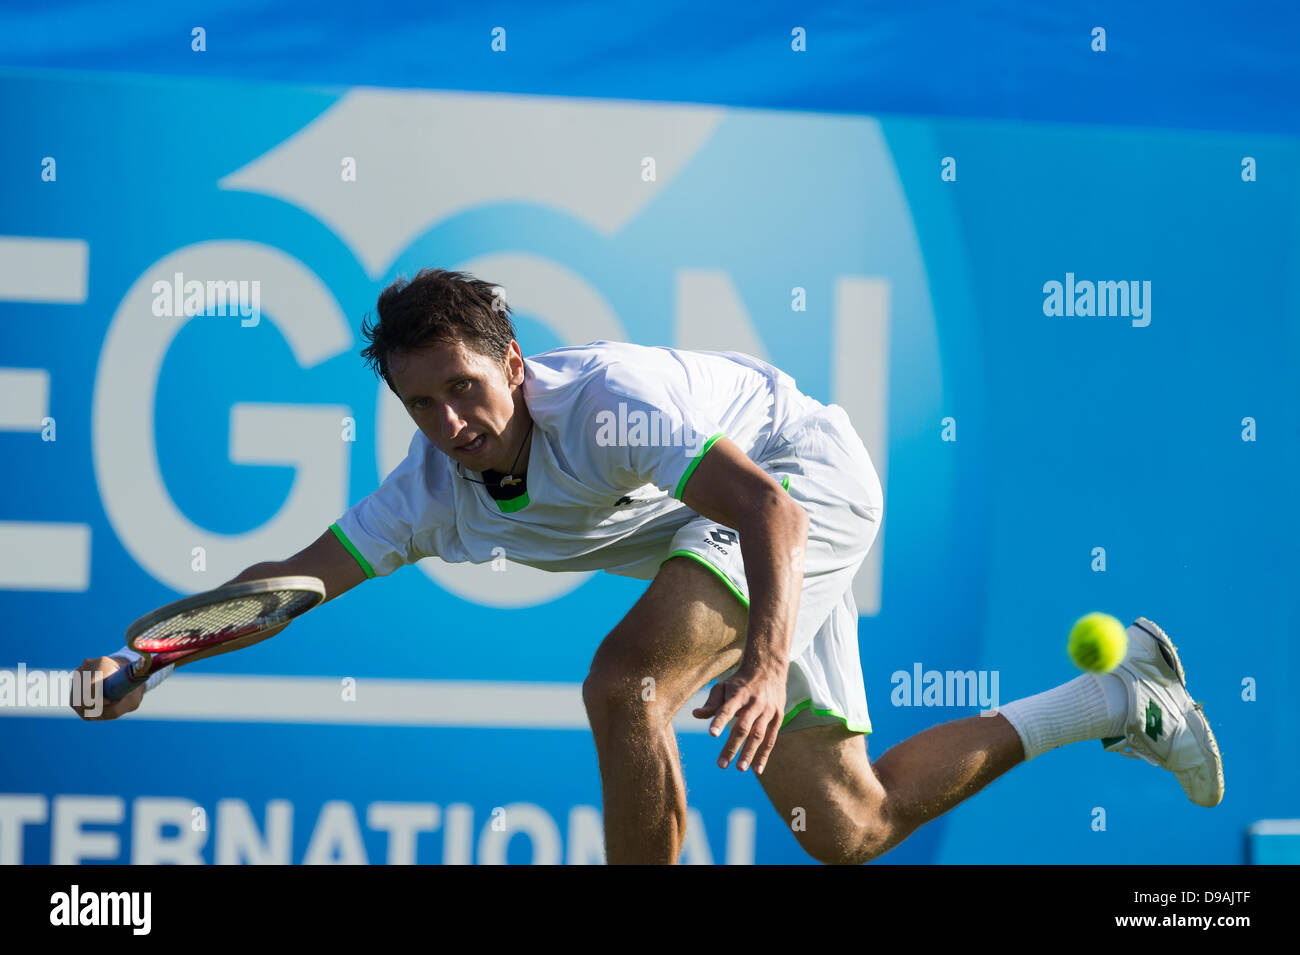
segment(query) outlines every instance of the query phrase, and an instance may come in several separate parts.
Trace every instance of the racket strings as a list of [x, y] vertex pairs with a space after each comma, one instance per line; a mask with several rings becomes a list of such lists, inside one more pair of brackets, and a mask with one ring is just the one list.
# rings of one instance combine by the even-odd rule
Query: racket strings
[[196, 649], [233, 640], [241, 636], [274, 627], [293, 618], [303, 609], [311, 606], [320, 599], [316, 593], [300, 590], [278, 590], [234, 599], [184, 612], [159, 622], [134, 639], [135, 649], [154, 653]]

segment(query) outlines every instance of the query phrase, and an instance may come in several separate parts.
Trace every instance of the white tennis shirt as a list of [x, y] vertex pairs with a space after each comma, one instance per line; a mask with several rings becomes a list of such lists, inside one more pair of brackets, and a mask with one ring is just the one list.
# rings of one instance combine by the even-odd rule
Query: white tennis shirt
[[383, 576], [429, 555], [451, 562], [485, 563], [502, 554], [511, 561], [551, 571], [603, 571], [652, 580], [676, 531], [698, 515], [679, 501], [686, 481], [711, 443], [724, 434], [760, 466], [778, 434], [823, 405], [798, 391], [792, 378], [768, 363], [740, 353], [695, 351], [601, 341], [557, 348], [525, 359], [524, 401], [535, 423], [526, 476], [527, 494], [510, 501], [495, 501], [481, 483], [482, 474], [461, 468], [417, 430], [406, 457], [377, 490], [349, 509], [331, 528], [370, 577]]

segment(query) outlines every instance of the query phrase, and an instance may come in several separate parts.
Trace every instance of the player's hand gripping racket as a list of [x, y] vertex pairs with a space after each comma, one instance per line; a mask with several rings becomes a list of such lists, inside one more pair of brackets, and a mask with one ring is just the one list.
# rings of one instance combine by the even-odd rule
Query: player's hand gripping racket
[[141, 654], [142, 659], [117, 670], [104, 680], [103, 689], [107, 701], [118, 701], [146, 681], [150, 674], [171, 664], [182, 665], [234, 649], [230, 644], [256, 635], [284, 624], [321, 603], [327, 595], [322, 580], [309, 576], [288, 576], [234, 583], [176, 601], [150, 613], [131, 624], [126, 633], [127, 646]]

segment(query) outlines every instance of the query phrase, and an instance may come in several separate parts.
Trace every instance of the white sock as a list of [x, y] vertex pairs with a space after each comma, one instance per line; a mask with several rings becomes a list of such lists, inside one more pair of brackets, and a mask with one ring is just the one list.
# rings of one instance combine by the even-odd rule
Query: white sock
[[998, 710], [1015, 728], [1022, 741], [1026, 762], [1047, 751], [1072, 742], [1110, 737], [1124, 736], [1128, 712], [1127, 690], [1121, 678], [1114, 674], [1088, 673], [1053, 689], [1009, 703]]

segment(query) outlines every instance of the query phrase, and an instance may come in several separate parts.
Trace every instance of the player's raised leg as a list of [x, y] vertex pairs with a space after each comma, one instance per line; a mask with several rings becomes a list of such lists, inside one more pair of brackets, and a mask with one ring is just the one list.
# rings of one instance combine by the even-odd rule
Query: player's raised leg
[[740, 661], [746, 633], [747, 612], [711, 571], [690, 558], [676, 557], [667, 561], [640, 599], [598, 648], [582, 691], [594, 735], [601, 774], [607, 861], [611, 863], [676, 863], [683, 844], [687, 811], [684, 781], [671, 720], [693, 694]]
[[1186, 677], [1172, 641], [1151, 621], [1141, 618], [1128, 628], [1129, 654], [1114, 674], [1086, 674], [1053, 689], [1005, 705], [998, 714], [973, 716], [932, 727], [895, 745], [870, 765], [864, 739], [838, 725], [814, 727], [782, 734], [760, 779], [775, 808], [811, 855], [826, 863], [862, 863], [888, 851], [926, 822], [941, 815], [1017, 764], [1068, 743], [1102, 739], [1108, 750], [1138, 756], [1175, 774], [1190, 800], [1201, 806], [1217, 806], [1225, 792], [1221, 757], [1201, 707], [1186, 691]]
[[849, 732], [840, 724], [811, 727], [781, 734], [760, 780], [771, 802], [808, 854], [827, 864], [861, 864], [893, 848], [924, 823], [942, 814], [1024, 759], [1020, 737], [1003, 716], [997, 716], [974, 716], [933, 727], [894, 746], [871, 765], [863, 735]]

